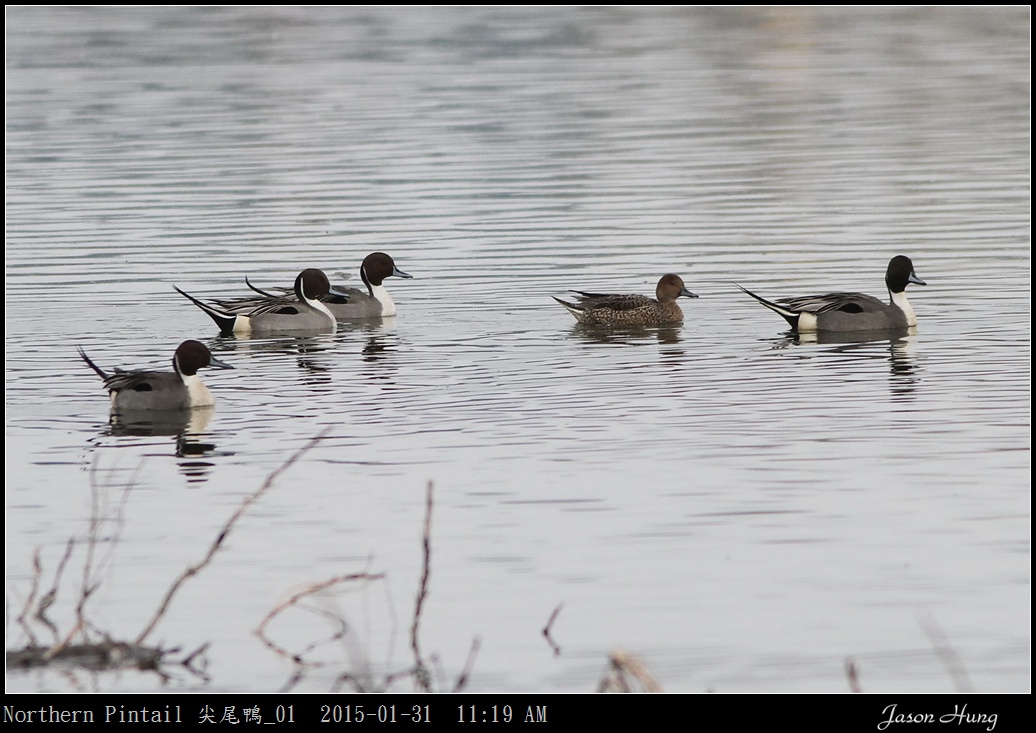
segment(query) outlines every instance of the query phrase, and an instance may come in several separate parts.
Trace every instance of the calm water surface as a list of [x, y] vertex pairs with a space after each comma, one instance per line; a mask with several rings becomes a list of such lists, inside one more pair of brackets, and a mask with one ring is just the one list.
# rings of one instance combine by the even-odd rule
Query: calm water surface
[[[268, 634], [316, 663], [296, 689], [326, 691], [343, 671], [377, 677], [410, 664], [407, 635], [421, 572], [426, 483], [434, 482], [430, 589], [421, 622], [421, 649], [436, 657], [436, 688], [449, 688], [479, 639], [469, 691], [593, 691], [615, 647], [636, 653], [667, 691], [847, 691], [844, 660], [854, 659], [865, 691], [1028, 691], [1030, 684], [1030, 61], [1028, 9], [377, 9], [333, 8], [78, 9], [21, 7], [7, 10], [6, 459], [8, 649], [28, 642], [12, 617], [30, 591], [35, 550], [50, 583], [70, 537], [86, 537], [92, 506], [119, 518], [100, 533], [109, 556], [87, 614], [98, 629], [129, 639], [143, 628], [176, 575], [198, 560], [243, 499], [317, 433], [326, 436], [241, 518], [212, 565], [186, 585], [150, 640], [188, 650], [209, 642], [207, 679], [176, 672], [171, 689], [278, 691], [293, 671], [253, 633], [271, 610], [304, 587], [353, 572], [384, 573], [384, 579], [321, 595], [277, 618]], [[209, 319], [172, 290], [173, 283], [197, 295], [245, 295], [244, 275], [265, 286], [287, 285], [304, 266], [350, 273], [370, 251], [388, 251], [415, 280], [387, 280], [400, 315], [310, 338], [222, 339]], [[76, 357], [79, 344], [104, 368], [167, 365], [177, 344], [196, 337], [237, 369], [207, 374], [218, 407], [189, 425], [111, 426], [101, 382]], [[859, 340], [791, 339], [782, 320], [739, 292], [734, 281], [772, 298], [845, 288], [884, 296], [884, 266], [902, 252], [929, 286], [909, 289], [921, 323], [915, 332]], [[682, 328], [584, 332], [551, 298], [570, 288], [650, 293], [661, 273], [678, 271], [701, 299], [685, 302]], [[155, 674], [7, 673], [8, 691], [162, 689]], [[85, 549], [71, 559], [51, 618], [71, 629]], [[541, 631], [557, 605], [556, 656]]]

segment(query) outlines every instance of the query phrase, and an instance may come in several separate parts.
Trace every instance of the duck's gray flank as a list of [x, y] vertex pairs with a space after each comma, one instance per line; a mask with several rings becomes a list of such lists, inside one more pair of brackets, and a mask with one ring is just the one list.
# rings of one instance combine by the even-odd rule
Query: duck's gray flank
[[801, 332], [826, 331], [836, 332], [892, 330], [915, 326], [917, 322], [916, 315], [906, 296], [907, 284], [928, 284], [916, 275], [912, 262], [907, 256], [898, 255], [889, 262], [885, 278], [891, 301], [887, 303], [869, 295], [853, 292], [838, 292], [770, 301], [735, 283], [738, 288], [784, 318], [794, 331]]
[[603, 294], [578, 291], [570, 291], [576, 294], [575, 302], [569, 302], [556, 297], [554, 299], [571, 312], [580, 323], [593, 325], [662, 326], [683, 322], [683, 312], [675, 301], [680, 297], [698, 298], [696, 294], [690, 292], [679, 275], [670, 273], [663, 276], [656, 285], [656, 299], [637, 294]]

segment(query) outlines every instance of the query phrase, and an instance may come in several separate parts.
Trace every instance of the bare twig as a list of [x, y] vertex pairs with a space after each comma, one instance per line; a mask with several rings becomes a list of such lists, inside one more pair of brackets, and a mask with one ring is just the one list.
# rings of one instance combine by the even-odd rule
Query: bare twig
[[609, 667], [598, 686], [598, 692], [619, 692], [626, 693], [639, 691], [654, 693], [662, 692], [662, 688], [650, 673], [645, 665], [635, 656], [623, 650], [615, 649], [609, 657]]
[[32, 612], [33, 606], [39, 586], [42, 573], [42, 563], [40, 557], [40, 550], [38, 547], [33, 554], [33, 575], [29, 594], [25, 600], [22, 610], [17, 619], [18, 623], [25, 631], [29, 639], [31, 646], [36, 646], [37, 640], [27, 619]]
[[[84, 638], [84, 648], [88, 648], [89, 637], [85, 630], [93, 628], [86, 615], [86, 606], [89, 600], [102, 584], [101, 575], [113, 556], [115, 541], [110, 542], [106, 550], [95, 557], [102, 542], [101, 532], [108, 522], [114, 522], [116, 526], [111, 536], [117, 538], [121, 530], [123, 509], [131, 489], [135, 485], [140, 466], [136, 470], [124, 490], [121, 501], [113, 512], [102, 508], [102, 498], [113, 483], [110, 472], [103, 486], [98, 485], [96, 463], [90, 471], [90, 486], [91, 508], [85, 544], [86, 557], [83, 563], [80, 594], [75, 607], [75, 625], [43, 655], [43, 660], [48, 661], [64, 655], [76, 639], [82, 634]], [[66, 551], [56, 572], [54, 586], [44, 599], [47, 605], [41, 603], [38, 616], [42, 621], [45, 612], [55, 599], [60, 578], [72, 552], [75, 540], [71, 539], [66, 546]], [[112, 641], [103, 634], [106, 644]]]
[[[422, 566], [411, 625], [409, 631], [411, 651], [414, 657], [413, 664], [405, 669], [386, 674], [380, 672], [375, 675], [364, 655], [352, 661], [351, 669], [338, 675], [332, 684], [331, 692], [339, 692], [347, 685], [357, 692], [384, 692], [399, 679], [412, 678], [421, 692], [434, 692], [431, 667], [440, 672], [439, 659], [435, 654], [427, 660], [420, 649], [420, 624], [430, 589], [431, 565], [431, 537], [434, 488], [430, 481], [426, 488], [425, 516], [422, 541]], [[367, 581], [384, 580], [385, 575], [364, 572], [341, 576], [302, 588], [279, 604], [266, 615], [255, 632], [267, 647], [279, 655], [289, 659], [297, 666], [281, 691], [292, 690], [303, 678], [307, 668], [322, 667], [325, 663], [307, 660], [306, 655], [316, 646], [314, 642], [301, 651], [293, 653], [281, 647], [271, 640], [267, 630], [274, 619], [289, 609], [298, 606], [305, 600], [338, 584], [356, 580]], [[457, 679], [453, 692], [461, 690], [468, 682], [481, 641], [476, 637], [473, 642], [466, 665]], [[339, 630], [331, 640], [340, 639], [348, 643], [353, 637], [343, 616], [330, 611], [321, 612], [330, 620], [338, 624]], [[446, 687], [445, 672], [434, 681], [441, 689]], [[394, 606], [390, 597], [388, 606], [394, 620]], [[394, 643], [396, 622], [393, 622], [392, 638]], [[388, 585], [384, 583], [385, 591], [389, 591]]]
[[[121, 500], [113, 511], [102, 507], [102, 499], [114, 482], [111, 470], [102, 487], [97, 480], [97, 467], [95, 462], [89, 473], [91, 508], [85, 544], [86, 557], [83, 563], [80, 593], [75, 609], [76, 622], [72, 630], [47, 655], [52, 656], [62, 651], [81, 632], [92, 627], [86, 615], [86, 604], [101, 585], [101, 574], [111, 561], [121, 528], [124, 507], [143, 464], [139, 465], [124, 488]], [[49, 605], [54, 600], [63, 570], [70, 556], [75, 540], [70, 540], [56, 574]], [[113, 522], [112, 541], [107, 544], [107, 548], [95, 558], [95, 554], [102, 543], [101, 532], [109, 522]], [[47, 607], [42, 607], [40, 613], [45, 611]]]
[[[260, 623], [254, 633], [258, 636], [265, 646], [275, 653], [288, 658], [298, 665], [321, 666], [317, 663], [306, 662], [303, 657], [306, 651], [312, 648], [316, 645], [312, 643], [307, 649], [297, 653], [291, 653], [273, 642], [266, 633], [266, 628], [272, 620], [286, 610], [312, 595], [319, 593], [335, 585], [360, 580], [365, 581], [380, 580], [384, 578], [384, 574], [357, 573], [343, 576], [338, 576], [325, 581], [311, 585], [292, 595], [269, 612]], [[342, 637], [346, 632], [347, 627], [343, 619], [326, 614], [330, 618], [338, 623], [342, 629], [331, 639]]]
[[552, 613], [542, 631], [553, 651], [555, 656], [559, 656], [561, 652], [561, 648], [553, 639], [551, 635], [551, 628], [558, 616], [563, 606], [563, 603], [559, 603]]
[[269, 490], [277, 479], [306, 453], [322, 440], [330, 429], [329, 427], [310, 440], [277, 469], [270, 474], [260, 488], [244, 500], [239, 508], [224, 525], [203, 559], [198, 563], [187, 568], [170, 587], [155, 614], [134, 642], [139, 645], [147, 638], [164, 615], [176, 593], [185, 582], [206, 567], [220, 548], [234, 526], [247, 509]]
[[858, 671], [852, 658], [846, 658], [845, 663], [845, 668], [849, 683], [851, 692], [856, 693], [861, 693], [862, 689], [860, 684]]
[[433, 501], [433, 483], [429, 480], [426, 491], [426, 512], [423, 539], [423, 561], [422, 572], [411, 629], [411, 647], [414, 653], [415, 665], [415, 678], [421, 690], [427, 692], [431, 690], [430, 676], [420, 651], [419, 644], [419, 626], [424, 602], [428, 594], [428, 589], [430, 574], [431, 543], [430, 538]]
[[58, 565], [51, 588], [42, 597], [37, 607], [35, 618], [49, 628], [52, 632], [56, 642], [58, 635], [58, 630], [55, 624], [46, 617], [46, 613], [56, 600], [59, 586], [66, 566], [72, 554], [75, 544], [74, 538], [70, 538], [66, 545], [65, 552]]
[[481, 644], [479, 637], [474, 637], [469, 654], [464, 667], [456, 682], [452, 691], [454, 693], [461, 692], [469, 680], [472, 669]]
[[64, 638], [47, 650], [43, 657], [45, 661], [52, 659], [58, 656], [70, 645], [72, 641], [84, 627], [84, 623], [81, 618], [64, 637]]
[[288, 693], [303, 679], [303, 669], [298, 666], [278, 692], [283, 693]]
[[194, 651], [181, 660], [180, 664], [186, 667], [193, 669], [193, 662], [195, 658], [203, 654], [209, 647], [209, 642], [205, 642]]
[[343, 684], [348, 683], [352, 684], [355, 691], [359, 693], [374, 692], [384, 692], [393, 683], [397, 680], [413, 676], [416, 672], [416, 668], [408, 668], [399, 672], [387, 674], [377, 686], [368, 675], [362, 678], [350, 673], [344, 673], [338, 676], [331, 688], [331, 692], [339, 692]]
[[958, 692], [963, 693], [973, 693], [973, 688], [963, 663], [959, 656], [951, 645], [946, 635], [939, 626], [935, 619], [930, 614], [918, 620], [934, 648], [936, 654], [950, 675]]

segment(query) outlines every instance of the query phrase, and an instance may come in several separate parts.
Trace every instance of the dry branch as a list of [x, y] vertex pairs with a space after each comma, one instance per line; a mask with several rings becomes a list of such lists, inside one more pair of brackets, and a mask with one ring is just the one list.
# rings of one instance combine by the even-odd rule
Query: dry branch
[[[335, 577], [325, 581], [311, 585], [292, 595], [269, 612], [260, 623], [255, 632], [265, 646], [278, 655], [286, 657], [298, 665], [321, 666], [315, 663], [308, 663], [302, 658], [305, 652], [297, 653], [291, 653], [275, 643], [266, 633], [266, 628], [271, 621], [285, 611], [311, 596], [324, 591], [336, 585], [359, 580], [367, 581], [384, 579], [384, 574], [357, 573]], [[345, 633], [346, 626], [344, 620], [336, 619], [342, 627], [341, 635]]]
[[185, 582], [208, 566], [236, 523], [249, 507], [268, 491], [279, 477], [320, 441], [331, 428], [327, 428], [309, 441], [283, 464], [269, 475], [260, 488], [244, 500], [239, 508], [224, 525], [204, 558], [198, 563], [187, 568], [172, 584], [155, 614], [134, 642], [140, 645], [147, 638], [164, 615], [175, 595]]
[[410, 633], [411, 639], [411, 646], [415, 660], [415, 677], [422, 691], [428, 692], [431, 688], [431, 681], [427, 666], [422, 657], [419, 646], [419, 626], [424, 602], [427, 596], [430, 575], [431, 537], [431, 519], [433, 503], [433, 484], [429, 480], [426, 490], [426, 512], [423, 537], [423, 558], [421, 579], [415, 604], [415, 609]]
[[547, 640], [553, 651], [555, 656], [559, 656], [561, 652], [560, 646], [554, 641], [551, 635], [551, 628], [560, 613], [564, 603], [560, 603], [554, 610], [549, 618], [547, 623], [541, 632]]

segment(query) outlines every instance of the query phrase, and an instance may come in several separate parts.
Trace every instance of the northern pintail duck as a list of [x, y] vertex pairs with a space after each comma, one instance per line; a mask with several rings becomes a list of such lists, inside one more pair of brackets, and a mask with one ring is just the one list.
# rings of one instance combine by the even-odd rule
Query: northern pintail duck
[[901, 255], [893, 258], [887, 268], [885, 279], [890, 296], [890, 303], [886, 304], [877, 298], [859, 293], [839, 293], [783, 299], [776, 302], [769, 301], [738, 285], [740, 289], [783, 317], [796, 332], [828, 331], [832, 332], [873, 331], [907, 328], [916, 325], [916, 315], [906, 296], [906, 288], [909, 283], [927, 285], [915, 274], [911, 259]]
[[307, 331], [312, 332], [334, 332], [337, 320], [320, 298], [329, 294], [345, 297], [345, 293], [339, 293], [332, 288], [325, 274], [319, 269], [310, 268], [301, 272], [296, 279], [294, 287], [295, 298], [281, 297], [267, 297], [246, 303], [242, 301], [239, 307], [228, 306], [229, 301], [217, 301], [218, 305], [207, 304], [174, 286], [176, 290], [194, 303], [212, 318], [223, 333], [232, 333], [241, 335]]
[[413, 276], [400, 270], [389, 255], [381, 252], [376, 252], [368, 255], [363, 261], [360, 268], [361, 278], [367, 289], [367, 293], [355, 288], [349, 288], [337, 285], [335, 289], [348, 295], [348, 303], [334, 297], [327, 300], [327, 305], [337, 319], [342, 320], [396, 316], [397, 311], [395, 304], [382, 282], [389, 277], [398, 277], [411, 280]]
[[[337, 320], [348, 320], [387, 317], [397, 315], [396, 305], [382, 282], [389, 277], [398, 277], [411, 280], [411, 275], [399, 269], [389, 255], [381, 252], [370, 253], [363, 261], [360, 269], [361, 279], [366, 286], [367, 291], [335, 284], [333, 292], [320, 298]], [[253, 298], [244, 300], [230, 301], [220, 301], [221, 305], [235, 311], [256, 306], [264, 302], [262, 299]], [[253, 286], [246, 278], [246, 284], [265, 298], [290, 297], [287, 291], [271, 293]]]
[[570, 303], [555, 297], [554, 299], [570, 311], [580, 323], [598, 325], [631, 325], [661, 326], [678, 323], [683, 320], [683, 313], [675, 301], [680, 297], [698, 298], [697, 295], [687, 290], [681, 277], [675, 274], [665, 274], [656, 285], [656, 299], [636, 294], [625, 295], [588, 293], [580, 291], [570, 291], [576, 293], [576, 303]]
[[176, 349], [173, 359], [173, 372], [142, 370], [127, 371], [116, 368], [113, 374], [107, 374], [88, 357], [82, 348], [78, 349], [80, 356], [93, 371], [100, 376], [109, 391], [112, 409], [119, 412], [184, 410], [199, 407], [210, 407], [216, 401], [197, 375], [198, 370], [205, 367], [234, 368], [214, 357], [205, 345], [195, 340], [186, 340]]

